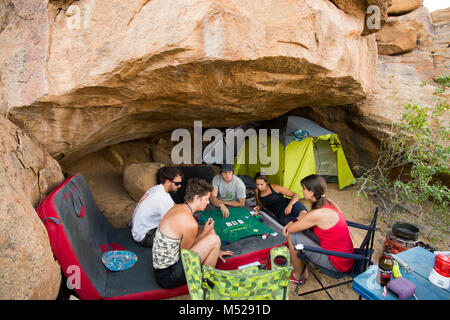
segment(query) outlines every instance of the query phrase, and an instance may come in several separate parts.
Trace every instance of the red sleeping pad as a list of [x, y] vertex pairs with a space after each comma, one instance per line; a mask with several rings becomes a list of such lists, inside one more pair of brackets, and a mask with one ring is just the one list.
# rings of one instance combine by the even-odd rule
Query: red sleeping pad
[[[81, 174], [76, 174], [67, 179], [47, 196], [39, 205], [36, 210], [47, 230], [52, 250], [68, 283], [73, 288], [80, 299], [163, 299], [188, 293], [187, 284], [173, 289], [162, 289], [155, 281], [153, 275], [151, 249], [139, 246], [133, 241], [130, 228], [115, 229], [106, 219], [97, 206], [86, 181]], [[226, 263], [219, 261], [217, 265], [218, 269], [236, 269], [240, 266], [257, 261], [264, 264], [269, 254], [270, 248], [285, 244], [284, 238], [280, 235], [264, 241], [260, 236], [251, 237], [237, 241], [222, 248], [224, 250], [233, 250], [235, 255], [226, 259]], [[101, 260], [103, 253], [109, 250], [129, 250], [137, 255], [137, 261], [135, 265], [127, 270], [117, 271], [109, 271], [103, 264]]]

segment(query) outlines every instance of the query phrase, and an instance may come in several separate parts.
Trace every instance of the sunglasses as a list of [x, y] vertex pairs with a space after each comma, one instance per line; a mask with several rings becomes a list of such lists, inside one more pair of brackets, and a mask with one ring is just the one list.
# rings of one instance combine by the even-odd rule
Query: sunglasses
[[175, 181], [167, 179], [163, 179], [166, 181], [169, 181], [173, 183], [177, 186], [180, 186], [182, 183], [182, 181], [175, 182]]

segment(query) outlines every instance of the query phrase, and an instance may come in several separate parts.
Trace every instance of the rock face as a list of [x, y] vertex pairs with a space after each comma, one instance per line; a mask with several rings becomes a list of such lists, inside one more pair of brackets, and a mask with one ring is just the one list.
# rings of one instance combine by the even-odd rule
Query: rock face
[[[202, 120], [203, 127], [223, 128], [248, 122], [271, 119], [288, 112], [307, 117], [338, 133], [343, 143], [350, 165], [370, 166], [378, 151], [379, 140], [388, 131], [390, 122], [400, 119], [402, 102], [428, 103], [433, 91], [432, 78], [449, 71], [449, 10], [441, 10], [430, 15], [419, 0], [391, 1], [377, 0], [232, 1], [96, 0], [2, 0], [0, 4], [0, 169], [0, 191], [3, 196], [0, 207], [0, 299], [55, 299], [60, 285], [62, 273], [52, 254], [46, 232], [34, 209], [40, 200], [64, 179], [58, 159], [68, 174], [83, 172], [99, 207], [114, 227], [124, 227], [131, 217], [138, 197], [124, 182], [124, 169], [135, 163], [161, 162], [170, 164], [168, 137], [156, 143], [138, 142], [178, 128], [192, 128], [194, 120]], [[380, 28], [386, 24], [376, 37], [377, 28], [369, 28], [368, 5], [379, 8]], [[133, 148], [121, 146], [120, 142], [135, 143]], [[431, 82], [422, 88], [423, 80]]]
[[64, 163], [116, 143], [147, 137], [156, 133], [182, 127], [192, 127], [194, 119], [202, 118], [204, 127], [224, 127], [252, 121], [274, 118], [294, 108], [310, 105], [326, 106], [347, 104], [362, 100], [370, 93], [376, 64], [376, 46], [374, 36], [362, 36], [365, 20], [345, 12], [327, 0], [305, 1], [204, 1], [192, 0], [180, 2], [99, 0], [74, 2], [31, 0], [25, 5], [21, 2], [9, 7], [13, 18], [23, 10], [28, 13], [28, 20], [7, 21], [0, 37], [0, 46], [9, 48], [0, 55], [2, 75], [3, 101], [10, 118], [44, 146], [50, 154]]
[[[408, 34], [413, 33], [417, 39], [414, 46], [408, 52], [391, 55], [382, 54], [382, 49], [378, 58], [377, 71], [374, 80], [373, 93], [365, 100], [358, 103], [340, 107], [328, 107], [296, 109], [292, 113], [307, 117], [338, 133], [342, 141], [346, 155], [351, 167], [358, 165], [368, 168], [372, 167], [379, 152], [379, 142], [389, 131], [391, 123], [399, 121], [403, 112], [403, 105], [409, 103], [428, 105], [433, 103], [433, 93], [437, 87], [432, 79], [449, 73], [450, 51], [448, 45], [450, 41], [450, 9], [442, 10], [430, 14], [427, 9], [422, 6], [404, 15], [389, 17], [387, 24], [376, 36], [379, 41], [383, 36], [384, 28], [388, 29], [390, 34], [397, 33], [391, 26], [407, 26]], [[399, 38], [395, 40], [402, 43], [403, 39]], [[428, 84], [422, 85], [425, 80]]]
[[19, 128], [4, 117], [0, 115], [0, 193], [2, 197], [0, 204], [0, 268], [0, 299], [56, 299], [61, 281], [61, 271], [53, 256], [47, 233], [34, 208], [40, 200], [64, 179], [59, 164], [44, 151], [37, 143], [33, 141]]
[[435, 34], [433, 44], [433, 53], [434, 63], [436, 67], [440, 70], [441, 74], [449, 73], [448, 72], [450, 69], [450, 52], [449, 48], [450, 38], [450, 10], [448, 7], [447, 9], [439, 10], [435, 11], [431, 14], [434, 27], [434, 32]]

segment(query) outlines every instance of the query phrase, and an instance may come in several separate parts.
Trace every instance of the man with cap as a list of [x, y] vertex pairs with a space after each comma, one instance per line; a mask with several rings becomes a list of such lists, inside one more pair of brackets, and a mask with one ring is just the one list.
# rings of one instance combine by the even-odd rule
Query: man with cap
[[245, 207], [246, 189], [244, 182], [238, 177], [233, 174], [234, 168], [232, 164], [222, 164], [220, 170], [220, 175], [215, 176], [212, 181], [213, 190], [210, 197], [211, 204], [219, 208], [223, 214], [223, 218], [229, 218], [229, 211], [228, 206], [233, 207]]

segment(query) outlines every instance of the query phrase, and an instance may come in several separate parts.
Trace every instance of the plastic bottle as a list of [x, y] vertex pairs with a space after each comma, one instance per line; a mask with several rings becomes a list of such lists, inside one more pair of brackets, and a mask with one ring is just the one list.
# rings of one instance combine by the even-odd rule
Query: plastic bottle
[[382, 255], [379, 260], [378, 267], [378, 271], [376, 279], [378, 284], [382, 286], [386, 286], [386, 285], [391, 279], [393, 272], [393, 268], [392, 249], [391, 245], [386, 245], [384, 253]]

